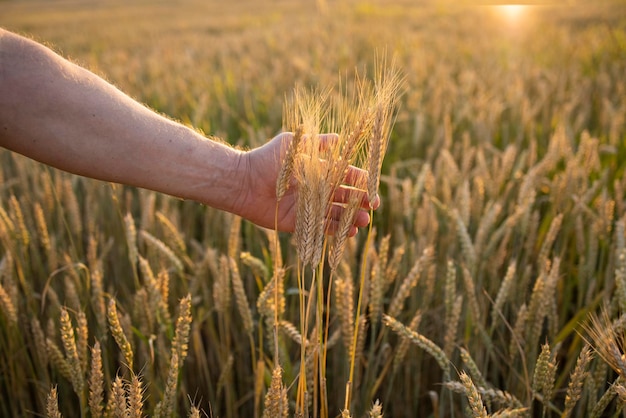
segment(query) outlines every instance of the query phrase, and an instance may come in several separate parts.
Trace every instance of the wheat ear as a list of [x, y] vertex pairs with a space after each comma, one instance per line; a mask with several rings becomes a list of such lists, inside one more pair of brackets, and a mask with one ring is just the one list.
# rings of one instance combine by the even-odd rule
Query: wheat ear
[[244, 329], [247, 334], [252, 335], [254, 326], [249, 302], [246, 295], [243, 282], [236, 262], [233, 257], [229, 257], [232, 286], [237, 308], [242, 320]]
[[450, 363], [443, 350], [433, 342], [417, 332], [411, 330], [395, 319], [387, 315], [383, 315], [383, 322], [396, 333], [406, 338], [410, 341], [417, 345], [431, 355], [437, 362], [444, 373], [444, 380], [448, 382], [450, 375]]
[[568, 418], [571, 414], [576, 404], [581, 397], [583, 385], [586, 378], [589, 373], [587, 368], [593, 357], [591, 350], [589, 346], [585, 346], [578, 357], [575, 368], [570, 377], [565, 399], [565, 407], [561, 417]]
[[479, 392], [478, 391], [472, 380], [465, 372], [461, 372], [460, 377], [461, 382], [465, 388], [467, 397], [470, 405], [470, 409], [474, 418], [488, 418], [487, 412]]
[[46, 339], [40, 321], [36, 318], [31, 318], [31, 330], [33, 337], [34, 343], [37, 352], [36, 356], [37, 355], [41, 361], [41, 366], [47, 367], [49, 363], [46, 344]]
[[409, 295], [411, 290], [416, 286], [421, 273], [430, 263], [434, 256], [434, 250], [431, 246], [424, 250], [422, 255], [415, 263], [401, 284], [401, 285], [394, 296], [389, 306], [388, 315], [392, 317], [397, 317], [403, 308], [404, 302]]
[[104, 378], [102, 366], [102, 357], [100, 343], [96, 341], [92, 350], [91, 367], [89, 382], [89, 397], [88, 404], [93, 418], [99, 418], [103, 416], [103, 402]]
[[382, 406], [381, 402], [377, 399], [372, 406], [369, 412], [368, 411], [369, 418], [383, 418]]
[[114, 299], [110, 299], [108, 307], [107, 317], [111, 333], [122, 353], [129, 369], [133, 371], [133, 353], [131, 345], [128, 340], [121, 325], [115, 301]]
[[626, 358], [622, 354], [625, 350], [624, 344], [625, 342], [622, 334], [624, 330], [618, 330], [617, 323], [612, 322], [606, 309], [603, 309], [599, 315], [591, 315], [589, 322], [583, 326], [592, 340], [587, 342], [592, 346], [597, 354], [616, 372], [623, 378], [626, 378]]
[[191, 296], [189, 293], [186, 297], [182, 298], [179, 304], [179, 315], [176, 324], [174, 339], [172, 343], [172, 352], [175, 353], [179, 361], [178, 368], [182, 367], [182, 365], [187, 355], [189, 336], [192, 318], [191, 315]]
[[146, 244], [153, 248], [158, 252], [166, 257], [175, 267], [176, 271], [181, 272], [184, 270], [183, 262], [180, 259], [170, 247], [162, 241], [154, 236], [148, 232], [144, 230], [140, 230], [139, 234]]
[[277, 178], [276, 191], [277, 202], [280, 202], [286, 191], [288, 190], [293, 173], [295, 161], [299, 152], [300, 145], [303, 135], [303, 129], [302, 125], [298, 125], [294, 131], [293, 138], [286, 149], [282, 164], [281, 164], [279, 173]]
[[163, 291], [148, 262], [145, 258], [138, 256], [139, 265], [145, 286], [147, 288], [150, 304], [157, 309], [156, 310], [158, 322], [166, 327], [170, 326], [172, 322], [169, 310], [168, 309], [167, 302], [163, 297]]
[[70, 367], [72, 375], [71, 382], [76, 394], [81, 398], [84, 387], [84, 381], [83, 374], [77, 348], [74, 329], [72, 326], [71, 320], [66, 309], [62, 307], [61, 314], [61, 337], [63, 344], [64, 350], [66, 354], [68, 363]]
[[282, 382], [282, 369], [276, 365], [272, 373], [272, 377], [270, 387], [266, 395], [264, 405], [263, 418], [284, 418], [288, 417], [289, 408], [288, 407], [287, 391]]
[[47, 355], [50, 361], [55, 367], [59, 373], [69, 381], [72, 382], [73, 377], [73, 373], [71, 368], [68, 362], [59, 348], [50, 338], [46, 338], [46, 347]]
[[58, 404], [58, 400], [57, 387], [53, 386], [50, 391], [47, 397], [46, 408], [46, 413], [48, 418], [61, 418], [62, 416], [59, 410]]
[[352, 348], [352, 340], [354, 333], [354, 286], [352, 276], [349, 267], [344, 263], [342, 269], [344, 273], [342, 277], [335, 277], [334, 282], [335, 299], [339, 318], [343, 342], [348, 353], [351, 354]]
[[121, 377], [117, 375], [112, 385], [110, 403], [112, 416], [115, 418], [128, 418], [128, 405], [126, 393], [123, 381]]
[[143, 408], [143, 384], [139, 376], [133, 374], [130, 381], [127, 386], [128, 410], [128, 418], [142, 418], [143, 416], [142, 412]]
[[18, 316], [16, 306], [11, 299], [9, 295], [0, 282], [0, 310], [4, 312], [4, 314], [8, 320], [8, 323], [12, 326], [16, 327], [18, 322]]
[[24, 215], [21, 207], [17, 198], [12, 194], [9, 201], [10, 206], [13, 217], [18, 228], [18, 236], [24, 249], [29, 246], [30, 240], [30, 235], [26, 226]]
[[154, 413], [154, 418], [169, 417], [172, 415], [174, 408], [178, 378], [180, 361], [175, 350], [172, 354], [170, 361], [170, 365], [165, 389], [162, 400], [157, 403]]
[[553, 353], [550, 348], [549, 344], [544, 344], [537, 360], [533, 377], [533, 382], [532, 387], [535, 394], [541, 393], [543, 397], [542, 401], [546, 407], [552, 397], [554, 387], [556, 371], [556, 365]]

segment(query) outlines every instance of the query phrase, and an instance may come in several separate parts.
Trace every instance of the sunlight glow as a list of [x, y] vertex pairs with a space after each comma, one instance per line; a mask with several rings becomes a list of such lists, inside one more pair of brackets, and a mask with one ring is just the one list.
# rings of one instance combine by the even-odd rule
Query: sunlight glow
[[516, 21], [521, 19], [525, 12], [528, 6], [516, 4], [509, 4], [507, 5], [502, 5], [496, 6], [498, 11], [503, 15], [503, 17], [510, 21]]

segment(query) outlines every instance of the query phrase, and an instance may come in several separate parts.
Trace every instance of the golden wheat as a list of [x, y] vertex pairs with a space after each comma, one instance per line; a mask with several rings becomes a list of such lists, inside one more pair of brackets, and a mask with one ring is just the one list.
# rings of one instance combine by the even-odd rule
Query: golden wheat
[[94, 418], [99, 418], [103, 416], [104, 408], [103, 410], [104, 392], [104, 380], [101, 349], [99, 341], [96, 341], [91, 352], [91, 364], [89, 380], [89, 398], [88, 403], [90, 412]]
[[123, 355], [127, 366], [129, 370], [133, 370], [133, 351], [130, 343], [128, 340], [120, 322], [116, 303], [114, 299], [110, 299], [109, 302], [107, 312], [107, 317], [110, 331]]
[[46, 409], [48, 418], [61, 418], [62, 416], [58, 408], [58, 400], [57, 387], [53, 386], [50, 391], [47, 398], [47, 402]]

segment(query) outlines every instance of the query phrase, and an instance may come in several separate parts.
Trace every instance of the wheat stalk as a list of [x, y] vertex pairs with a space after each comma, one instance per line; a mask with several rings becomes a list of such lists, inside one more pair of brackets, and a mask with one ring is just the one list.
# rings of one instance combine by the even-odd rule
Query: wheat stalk
[[95, 314], [96, 320], [101, 330], [105, 330], [107, 322], [106, 315], [106, 305], [104, 293], [102, 263], [98, 261], [95, 266], [90, 266], [91, 292], [91, 305]]
[[382, 406], [381, 402], [377, 399], [372, 406], [369, 412], [368, 411], [369, 418], [383, 418]]
[[139, 234], [144, 241], [150, 246], [166, 257], [173, 265], [178, 272], [182, 272], [184, 269], [183, 263], [169, 246], [148, 232], [144, 230], [140, 230]]
[[178, 229], [163, 212], [157, 211], [155, 215], [158, 221], [164, 229], [168, 242], [173, 242], [175, 248], [179, 255], [187, 254], [187, 249], [184, 238], [181, 234]]
[[125, 235], [128, 248], [128, 254], [129, 260], [133, 269], [137, 262], [138, 257], [137, 238], [137, 233], [135, 224], [134, 220], [130, 212], [124, 216]]
[[237, 264], [234, 258], [229, 257], [232, 286], [237, 308], [242, 320], [245, 332], [251, 335], [254, 327], [251, 310], [245, 291], [242, 279], [241, 278]]
[[287, 418], [289, 409], [288, 405], [287, 391], [282, 382], [282, 370], [279, 366], [275, 366], [272, 372], [272, 377], [270, 387], [266, 395], [264, 405], [263, 418]]
[[81, 397], [84, 387], [84, 382], [83, 373], [76, 343], [75, 334], [69, 315], [66, 309], [62, 307], [60, 320], [61, 324], [61, 337], [65, 353], [67, 357], [67, 361], [71, 371], [71, 378], [70, 380], [75, 391], [78, 396]]
[[479, 392], [478, 391], [472, 380], [465, 372], [461, 372], [460, 375], [461, 382], [465, 388], [467, 397], [469, 401], [471, 412], [472, 410], [472, 416], [476, 418], [488, 418], [487, 412]]
[[420, 334], [409, 329], [394, 318], [384, 314], [383, 317], [383, 322], [395, 332], [400, 335], [406, 338], [413, 343], [417, 345], [431, 355], [437, 362], [444, 373], [444, 381], [448, 381], [450, 374], [450, 363], [444, 351], [432, 341]]
[[619, 322], [624, 319], [624, 316], [614, 322], [612, 322], [606, 309], [603, 309], [599, 315], [590, 315], [589, 321], [583, 326], [589, 335], [591, 341], [587, 341], [593, 348], [598, 355], [616, 372], [622, 377], [626, 376], [626, 356], [623, 355], [626, 351], [626, 346], [623, 334], [623, 329], [620, 329]]
[[72, 231], [77, 237], [81, 235], [83, 231], [82, 225], [83, 225], [80, 207], [70, 178], [66, 178], [62, 183], [62, 189], [63, 207], [67, 214], [67, 218]]
[[175, 333], [172, 343], [172, 351], [177, 357], [179, 361], [178, 368], [181, 368], [184, 361], [187, 355], [188, 348], [189, 334], [191, 326], [192, 317], [191, 316], [191, 295], [189, 294], [180, 300], [179, 307], [179, 315], [176, 322]]
[[50, 236], [43, 209], [40, 203], [36, 202], [34, 208], [35, 220], [37, 227], [39, 241], [43, 247], [46, 253], [48, 260], [48, 265], [51, 271], [55, 269], [57, 265], [56, 254], [54, 253]]
[[159, 284], [148, 262], [144, 257], [137, 256], [144, 283], [147, 290], [151, 305], [156, 308], [157, 317], [160, 323], [162, 323], [165, 327], [169, 327], [172, 321], [166, 302], [163, 297], [162, 287]]
[[434, 255], [434, 249], [431, 246], [423, 251], [422, 256], [418, 258], [413, 266], [403, 281], [401, 285], [392, 299], [389, 305], [388, 315], [395, 318], [402, 311], [404, 302], [409, 295], [412, 288], [416, 286], [421, 273], [430, 263]]
[[269, 271], [267, 267], [263, 261], [249, 253], [244, 251], [240, 255], [240, 259], [243, 264], [249, 267], [256, 279], [260, 279], [265, 283], [269, 278]]
[[108, 304], [107, 317], [111, 333], [113, 336], [124, 357], [127, 366], [129, 370], [133, 370], [133, 350], [125, 334], [120, 322], [115, 300], [114, 299], [110, 299]]
[[352, 340], [354, 333], [354, 287], [349, 267], [344, 262], [342, 270], [344, 272], [343, 277], [335, 277], [334, 281], [335, 301], [340, 322], [341, 332], [346, 350], [351, 354], [352, 348]]
[[562, 415], [563, 418], [566, 418], [570, 416], [576, 404], [581, 397], [584, 383], [589, 373], [587, 368], [593, 357], [591, 350], [589, 346], [585, 346], [581, 351], [578, 357], [574, 370], [571, 374], [566, 394], [564, 408]]
[[276, 192], [277, 202], [280, 202], [285, 193], [289, 188], [297, 155], [298, 155], [301, 141], [303, 137], [303, 129], [302, 125], [297, 125], [294, 131], [293, 139], [289, 142], [285, 151], [284, 156], [277, 179]]
[[143, 418], [142, 409], [143, 411], [143, 394], [144, 390], [142, 382], [138, 375], [133, 374], [130, 381], [127, 385], [127, 397], [128, 401], [127, 418]]
[[30, 235], [27, 228], [23, 212], [20, 204], [16, 196], [12, 194], [9, 199], [9, 203], [11, 211], [12, 216], [15, 221], [16, 226], [19, 233], [18, 236], [20, 241], [23, 248], [27, 248], [30, 242]]
[[115, 418], [128, 418], [128, 402], [124, 385], [122, 378], [118, 375], [116, 375], [111, 390], [111, 396], [109, 402], [111, 415]]
[[229, 266], [229, 261], [228, 256], [222, 254], [219, 260], [219, 266], [218, 273], [213, 282], [213, 299], [216, 311], [222, 313], [226, 313], [230, 307], [231, 303], [231, 276]]
[[9, 295], [0, 282], [0, 307], [7, 319], [9, 324], [15, 328], [18, 324], [18, 314], [16, 306], [11, 299]]
[[460, 351], [463, 362], [469, 372], [473, 382], [476, 382], [479, 388], [487, 388], [488, 386], [484, 378], [477, 365], [468, 351], [464, 347], [459, 347]]
[[174, 410], [179, 370], [179, 365], [181, 364], [181, 360], [179, 359], [176, 351], [173, 351], [171, 356], [169, 370], [168, 372], [165, 390], [162, 399], [157, 404], [154, 411], [154, 417], [157, 418], [171, 416]]
[[57, 345], [48, 337], [46, 340], [46, 349], [47, 355], [50, 361], [64, 378], [71, 382], [74, 379], [70, 365]]
[[[299, 345], [302, 345], [302, 337], [295, 325], [290, 322], [286, 320], [280, 320], [278, 324], [279, 329], [285, 333], [288, 337]], [[308, 345], [308, 341], [305, 341], [305, 345]]]
[[76, 317], [77, 324], [76, 331], [76, 342], [77, 352], [81, 368], [82, 374], [86, 373], [88, 365], [88, 337], [89, 331], [87, 318], [85, 313], [80, 309]]
[[93, 418], [98, 418], [103, 417], [103, 402], [104, 398], [103, 394], [104, 388], [104, 379], [100, 343], [96, 341], [91, 353], [92, 358], [91, 361], [91, 368], [89, 380], [89, 396], [88, 405]]
[[476, 291], [472, 274], [467, 268], [468, 267], [462, 266], [462, 276], [466, 291], [465, 293], [467, 296], [468, 304], [473, 317], [474, 323], [478, 324], [482, 324], [482, 316], [480, 306], [476, 295]]
[[499, 316], [506, 300], [508, 298], [513, 286], [516, 270], [516, 264], [513, 262], [511, 262], [508, 268], [504, 278], [502, 281], [492, 308], [491, 314], [492, 326], [492, 330], [495, 325], [496, 320]]
[[382, 274], [382, 267], [379, 260], [374, 260], [372, 268], [369, 283], [370, 287], [368, 300], [369, 304], [369, 316], [371, 324], [376, 324], [379, 322], [382, 311], [383, 299], [384, 278]]
[[347, 199], [347, 203], [343, 209], [340, 217], [339, 224], [335, 233], [332, 246], [329, 255], [328, 260], [332, 271], [336, 270], [339, 265], [342, 258], [349, 232], [354, 223], [355, 218], [360, 208], [361, 198], [361, 191], [362, 183], [349, 190]]
[[549, 344], [543, 344], [542, 348], [536, 363], [533, 378], [532, 388], [536, 395], [540, 393], [542, 394], [542, 401], [546, 408], [551, 399], [554, 389], [556, 370], [556, 364], [553, 353], [550, 348]]
[[31, 318], [31, 332], [33, 336], [34, 344], [39, 358], [43, 367], [47, 367], [49, 362], [47, 353], [46, 338], [41, 325], [40, 321], [36, 318]]
[[[400, 343], [396, 349], [395, 354], [393, 360], [393, 369], [394, 373], [398, 370], [405, 358], [407, 352], [410, 347], [411, 341], [404, 336], [400, 335], [401, 339]], [[422, 319], [422, 312], [419, 310], [417, 310], [414, 315], [407, 327], [408, 330], [412, 331], [417, 332]]]
[[59, 410], [58, 404], [58, 400], [57, 387], [53, 386], [50, 391], [47, 397], [46, 408], [46, 413], [48, 418], [63, 418]]

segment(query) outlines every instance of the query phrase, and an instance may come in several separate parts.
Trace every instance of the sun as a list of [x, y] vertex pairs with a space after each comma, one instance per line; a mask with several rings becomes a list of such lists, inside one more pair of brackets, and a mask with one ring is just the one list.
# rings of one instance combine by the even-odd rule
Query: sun
[[505, 18], [510, 21], [516, 21], [520, 19], [524, 14], [527, 8], [527, 5], [513, 4], [508, 4], [506, 5], [500, 5], [496, 6], [498, 10], [503, 16]]

